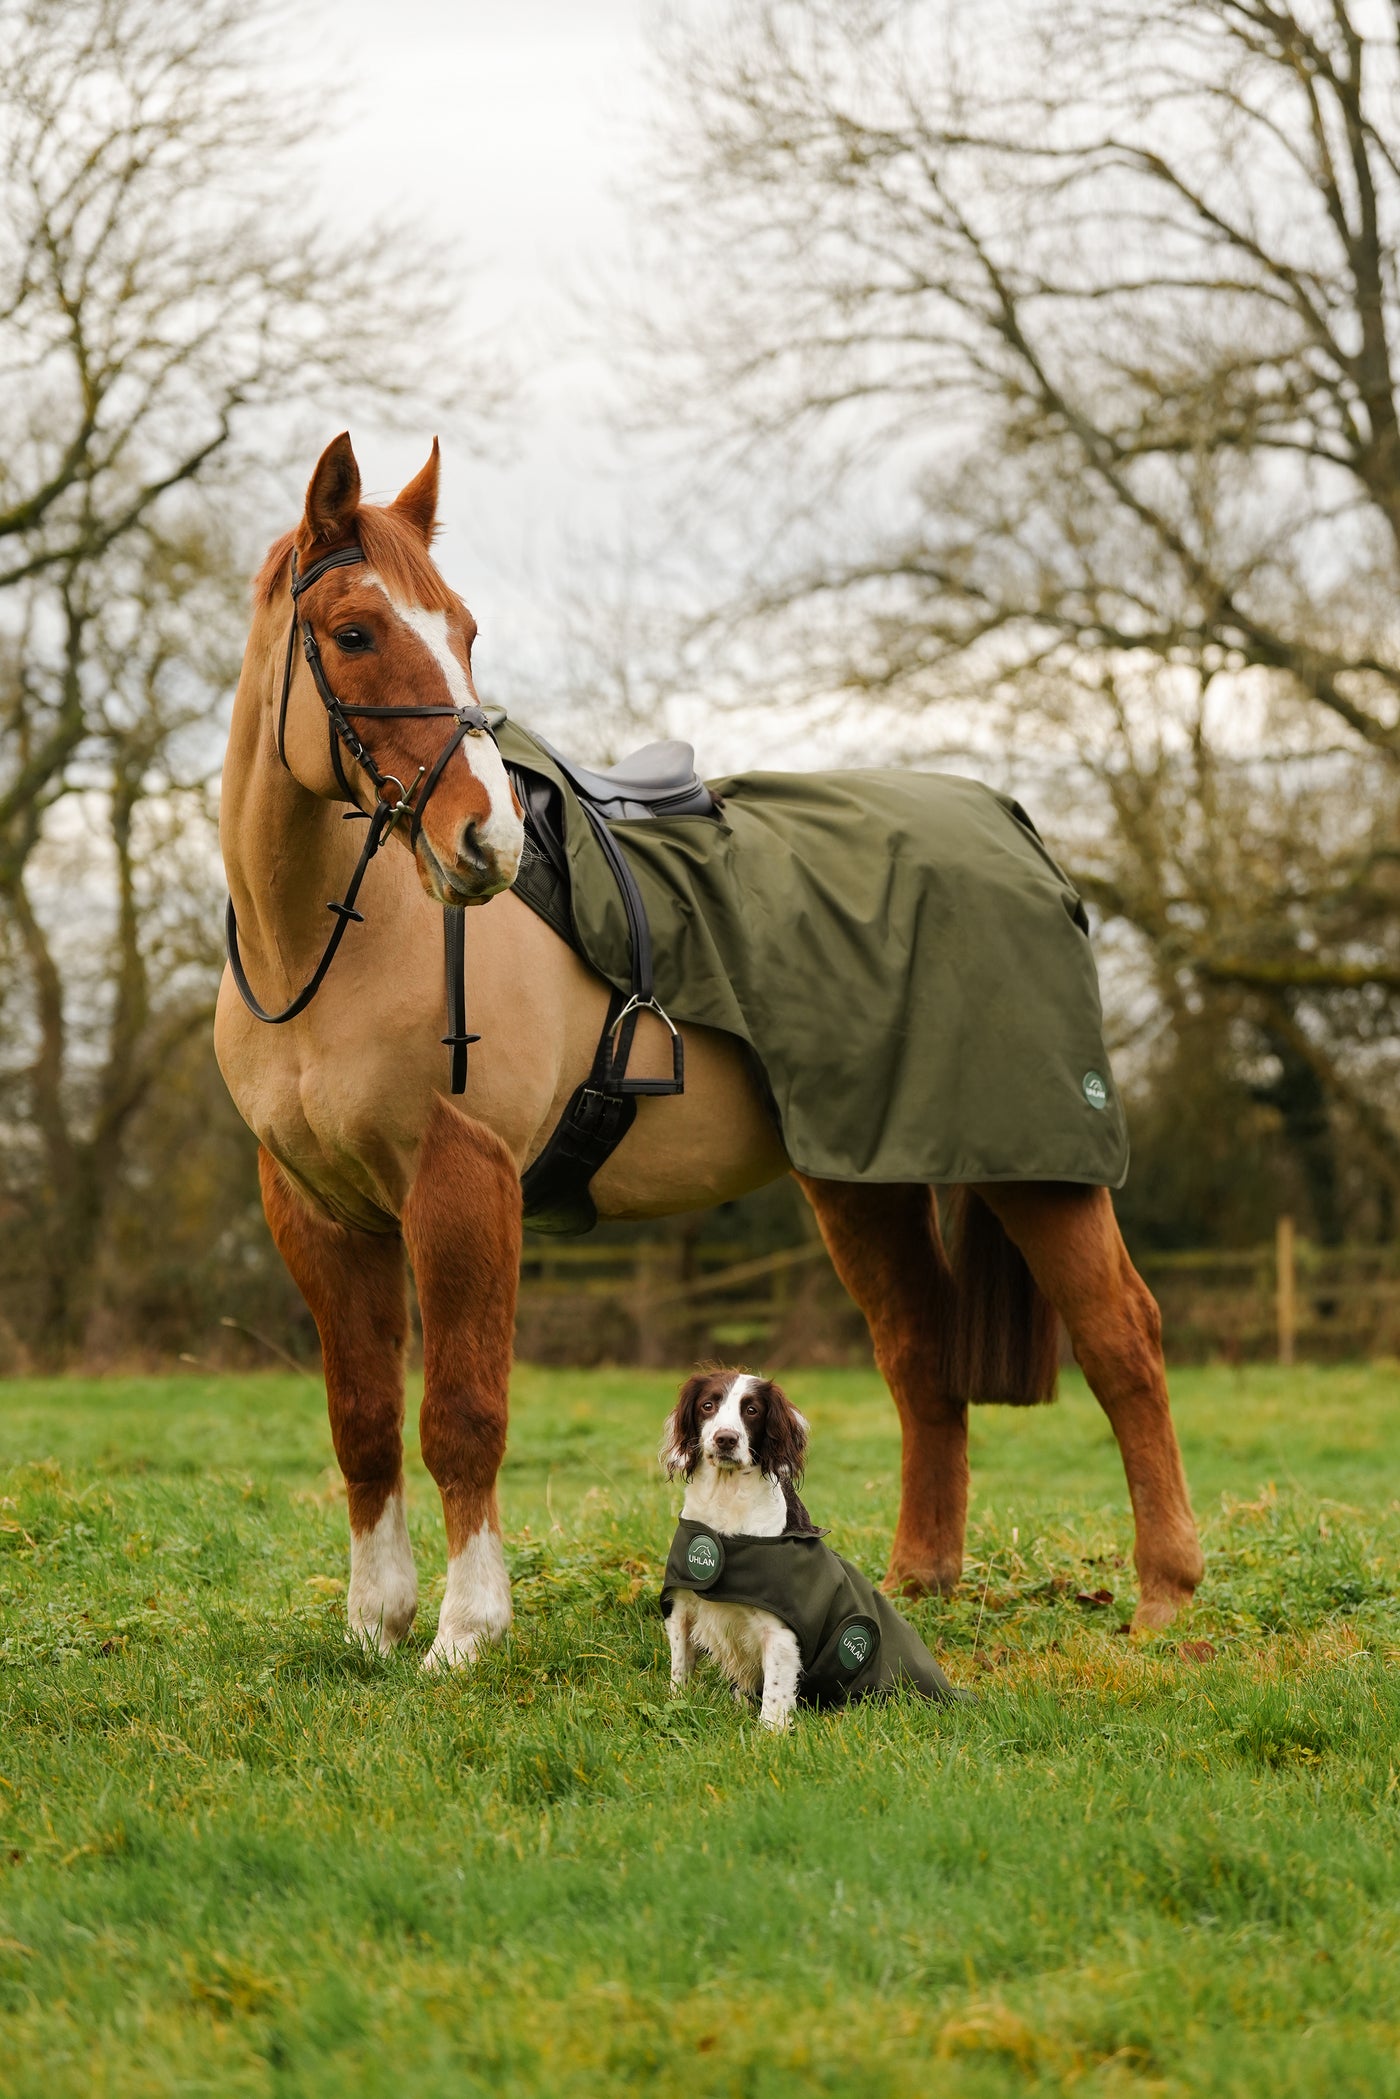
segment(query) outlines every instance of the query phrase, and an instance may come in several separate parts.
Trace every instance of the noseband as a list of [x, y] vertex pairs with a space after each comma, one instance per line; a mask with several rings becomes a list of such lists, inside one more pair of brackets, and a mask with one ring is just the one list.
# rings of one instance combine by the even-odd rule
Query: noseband
[[[416, 848], [427, 803], [442, 779], [449, 759], [468, 735], [492, 735], [484, 709], [451, 705], [347, 707], [331, 689], [313, 627], [301, 611], [300, 598], [328, 571], [366, 561], [359, 545], [350, 545], [324, 555], [300, 575], [295, 548], [292, 553], [290, 587], [293, 604], [278, 713], [276, 747], [282, 766], [290, 772], [285, 751], [285, 732], [298, 631], [312, 679], [327, 715], [330, 751], [334, 772], [346, 799], [354, 805], [344, 820], [366, 820], [370, 829], [343, 898], [327, 904], [337, 921], [312, 976], [282, 1012], [267, 1012], [256, 999], [241, 963], [234, 906], [230, 896], [226, 913], [227, 952], [233, 978], [245, 1006], [259, 1021], [278, 1026], [305, 1011], [323, 982], [349, 923], [364, 921], [354, 904], [370, 862], [403, 816], [409, 817], [409, 846]], [[355, 717], [390, 719], [445, 717], [457, 724], [430, 769], [421, 765], [412, 788], [381, 769], [353, 726]], [[452, 1093], [465, 1092], [468, 1044], [481, 1039], [465, 1027], [465, 921], [462, 907], [443, 906], [449, 1033], [440, 1039], [452, 1050]], [[360, 809], [344, 767], [342, 751], [368, 776], [376, 792], [373, 812]]]

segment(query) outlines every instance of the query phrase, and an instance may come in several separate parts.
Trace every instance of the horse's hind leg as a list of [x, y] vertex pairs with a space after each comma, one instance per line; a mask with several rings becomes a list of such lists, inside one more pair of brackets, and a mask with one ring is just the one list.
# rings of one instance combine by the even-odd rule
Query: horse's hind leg
[[864, 1186], [798, 1177], [814, 1211], [836, 1271], [868, 1322], [877, 1362], [898, 1410], [902, 1432], [901, 1500], [885, 1587], [910, 1593], [952, 1590], [962, 1573], [968, 1490], [967, 1409], [944, 1396], [939, 1383], [939, 1322], [950, 1316], [948, 1275], [931, 1190], [921, 1185]]
[[423, 1459], [441, 1491], [449, 1551], [447, 1586], [428, 1667], [471, 1661], [481, 1645], [502, 1636], [512, 1620], [510, 1589], [502, 1544], [495, 1482], [505, 1451], [509, 1383], [521, 1238], [521, 1199], [518, 1175], [504, 1144], [482, 1125], [470, 1121], [438, 1098], [424, 1135], [418, 1170], [402, 1212], [402, 1225], [416, 1279], [423, 1326], [424, 1396], [420, 1421]]
[[403, 1244], [397, 1233], [378, 1235], [347, 1229], [316, 1212], [295, 1192], [270, 1154], [261, 1149], [259, 1163], [264, 1208], [276, 1245], [315, 1319], [320, 1333], [332, 1439], [346, 1484], [351, 1532], [351, 1569], [346, 1611], [351, 1634], [385, 1652], [407, 1633], [417, 1609], [417, 1582], [405, 1518], [402, 1471], [404, 1356], [407, 1333], [406, 1271]]
[[979, 1187], [977, 1192], [1021, 1251], [1041, 1291], [1056, 1307], [1068, 1328], [1075, 1356], [1109, 1420], [1119, 1445], [1134, 1511], [1139, 1600], [1133, 1623], [1139, 1630], [1163, 1628], [1195, 1591], [1205, 1568], [1170, 1411], [1157, 1305], [1128, 1257], [1107, 1190], [1055, 1184], [1021, 1183]]

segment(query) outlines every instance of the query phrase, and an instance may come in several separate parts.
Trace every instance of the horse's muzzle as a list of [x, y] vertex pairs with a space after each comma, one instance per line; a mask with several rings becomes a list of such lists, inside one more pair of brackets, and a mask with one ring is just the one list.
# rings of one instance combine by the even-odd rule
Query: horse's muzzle
[[455, 859], [447, 864], [423, 832], [417, 841], [416, 856], [423, 886], [437, 903], [460, 907], [483, 902], [511, 886], [519, 869], [521, 845], [509, 843], [503, 848], [482, 838], [477, 821], [471, 820], [463, 826]]

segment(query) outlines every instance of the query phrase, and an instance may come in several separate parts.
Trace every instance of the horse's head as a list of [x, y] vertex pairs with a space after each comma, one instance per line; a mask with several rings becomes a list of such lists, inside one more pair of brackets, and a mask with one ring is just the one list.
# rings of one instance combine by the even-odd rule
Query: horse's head
[[[258, 583], [263, 604], [292, 618], [291, 574], [307, 579], [327, 555], [360, 549], [364, 561], [327, 566], [302, 586], [299, 615], [314, 635], [325, 683], [320, 694], [301, 645], [295, 646], [284, 717], [280, 673], [271, 727], [287, 767], [309, 792], [343, 801], [348, 784], [362, 808], [398, 789], [408, 808], [395, 834], [413, 850], [423, 886], [436, 902], [459, 905], [484, 901], [514, 881], [524, 844], [521, 814], [493, 739], [481, 728], [462, 733], [456, 713], [478, 707], [470, 661], [477, 623], [430, 559], [438, 492], [439, 455], [436, 440], [427, 464], [388, 507], [362, 503], [360, 474], [347, 433], [328, 446], [311, 477], [302, 523], [271, 551]], [[324, 690], [343, 708], [342, 722], [363, 747], [367, 763], [358, 765], [337, 735]]]

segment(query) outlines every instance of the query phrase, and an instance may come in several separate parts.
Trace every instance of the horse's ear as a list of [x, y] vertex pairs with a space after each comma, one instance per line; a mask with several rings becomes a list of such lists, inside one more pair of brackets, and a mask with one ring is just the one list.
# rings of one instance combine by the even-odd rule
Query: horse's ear
[[350, 529], [360, 504], [361, 479], [348, 432], [343, 432], [327, 446], [315, 468], [307, 492], [304, 522], [312, 542], [332, 540], [344, 536]]
[[428, 461], [420, 471], [400, 492], [392, 507], [396, 513], [412, 526], [426, 544], [431, 541], [435, 527], [439, 488], [439, 443], [435, 436]]

